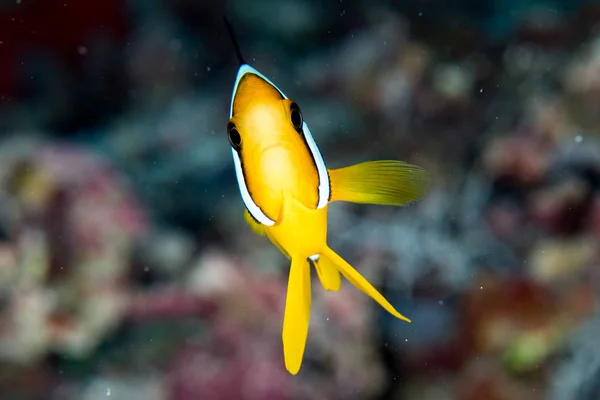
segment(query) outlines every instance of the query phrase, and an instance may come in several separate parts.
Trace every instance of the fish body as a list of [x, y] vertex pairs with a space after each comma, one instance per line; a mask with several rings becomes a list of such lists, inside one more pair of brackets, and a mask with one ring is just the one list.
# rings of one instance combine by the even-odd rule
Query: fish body
[[282, 332], [285, 367], [293, 375], [300, 370], [308, 333], [311, 300], [310, 271], [313, 263], [323, 288], [330, 291], [340, 290], [342, 276], [372, 298], [393, 315], [408, 322], [365, 278], [327, 245], [327, 206], [334, 201], [402, 206], [425, 195], [428, 184], [428, 175], [422, 168], [399, 161], [390, 160], [366, 162], [338, 169], [328, 169], [298, 105], [290, 99], [271, 81], [244, 61], [236, 44], [240, 65], [233, 90], [227, 130], [240, 193], [246, 208], [244, 215], [246, 222], [256, 234], [266, 236], [291, 262]]

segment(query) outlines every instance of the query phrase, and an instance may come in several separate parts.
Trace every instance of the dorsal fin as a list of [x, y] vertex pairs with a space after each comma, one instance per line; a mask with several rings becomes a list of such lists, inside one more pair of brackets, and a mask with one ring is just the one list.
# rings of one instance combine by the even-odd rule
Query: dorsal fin
[[223, 18], [227, 29], [231, 40], [234, 47], [235, 52], [240, 66], [246, 63], [243, 57], [237, 40], [233, 28], [228, 19], [224, 16]]

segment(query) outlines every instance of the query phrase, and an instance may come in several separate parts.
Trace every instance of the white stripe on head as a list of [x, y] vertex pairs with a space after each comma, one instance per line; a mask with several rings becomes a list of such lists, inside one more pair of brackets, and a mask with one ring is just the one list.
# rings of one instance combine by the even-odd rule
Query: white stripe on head
[[[267, 226], [272, 226], [276, 223], [268, 217], [253, 200], [251, 196], [245, 181], [244, 174], [240, 157], [236, 150], [232, 148], [232, 152], [237, 180], [240, 191], [243, 201], [251, 215], [260, 223]], [[277, 90], [278, 90], [282, 97], [287, 98], [282, 91], [265, 76], [248, 64], [244, 64], [239, 67], [232, 94], [230, 109], [230, 118], [233, 117], [233, 105], [238, 87], [243, 77], [249, 73], [254, 74], [263, 79]]]
[[269, 79], [254, 68], [247, 64], [244, 64], [239, 67], [237, 75], [232, 94], [230, 110], [230, 119], [233, 115], [233, 107], [234, 101], [239, 84], [243, 77], [248, 73], [256, 75], [264, 80], [272, 86], [281, 94], [284, 99], [288, 99], [286, 95]]
[[232, 149], [233, 158], [234, 162], [236, 175], [240, 191], [243, 201], [251, 215], [259, 222], [264, 225], [268, 226], [272, 226], [276, 223], [268, 217], [253, 200], [246, 185], [240, 157], [239, 156], [235, 149]]
[[[306, 123], [303, 121], [303, 134], [317, 168], [319, 180], [319, 185], [318, 190], [319, 200], [317, 206], [318, 209], [325, 207], [328, 202], [330, 194], [330, 188], [328, 172], [322, 156], [314, 139]], [[238, 153], [233, 148], [232, 151], [238, 185], [244, 202], [248, 210], [255, 219], [261, 223], [268, 226], [272, 226], [275, 222], [268, 217], [253, 200], [246, 185], [240, 158]], [[230, 109], [230, 118], [233, 117], [233, 106], [236, 94], [239, 84], [244, 76], [249, 73], [256, 75], [264, 80], [278, 91], [284, 99], [289, 99], [272, 81], [248, 64], [244, 64], [239, 67], [232, 94]]]
[[319, 180], [319, 185], [318, 189], [319, 199], [317, 206], [318, 209], [325, 207], [328, 202], [330, 194], [330, 189], [329, 178], [326, 165], [315, 141], [314, 140], [306, 122], [303, 122], [303, 133], [317, 168]]

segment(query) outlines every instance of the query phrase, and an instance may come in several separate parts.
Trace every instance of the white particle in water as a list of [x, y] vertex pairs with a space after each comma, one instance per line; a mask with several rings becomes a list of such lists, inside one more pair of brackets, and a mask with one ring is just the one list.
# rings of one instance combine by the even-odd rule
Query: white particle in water
[[575, 138], [575, 140], [577, 143], [581, 143], [583, 141], [583, 137], [581, 135], [577, 135]]
[[109, 388], [107, 388], [106, 393], [106, 397], [110, 397], [111, 395], [111, 389]]

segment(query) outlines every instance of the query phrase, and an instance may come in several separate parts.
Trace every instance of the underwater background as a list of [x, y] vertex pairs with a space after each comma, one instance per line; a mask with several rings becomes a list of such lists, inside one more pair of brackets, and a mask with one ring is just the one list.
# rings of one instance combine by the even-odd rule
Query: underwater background
[[[600, 399], [600, 3], [596, 1], [472, 0], [101, 0], [0, 0], [0, 399], [97, 400], [288, 399], [593, 400]], [[281, 328], [289, 262], [266, 238], [254, 235], [246, 225], [225, 129], [238, 62], [221, 18], [225, 15], [233, 22], [245, 58], [299, 104], [330, 169], [368, 160], [399, 159], [419, 165], [431, 172], [432, 189], [422, 201], [404, 208], [335, 203], [330, 208], [329, 244], [371, 281], [412, 323], [397, 320], [345, 281], [339, 293], [326, 293], [314, 283], [311, 323], [303, 366], [298, 376], [288, 375], [282, 363]]]

